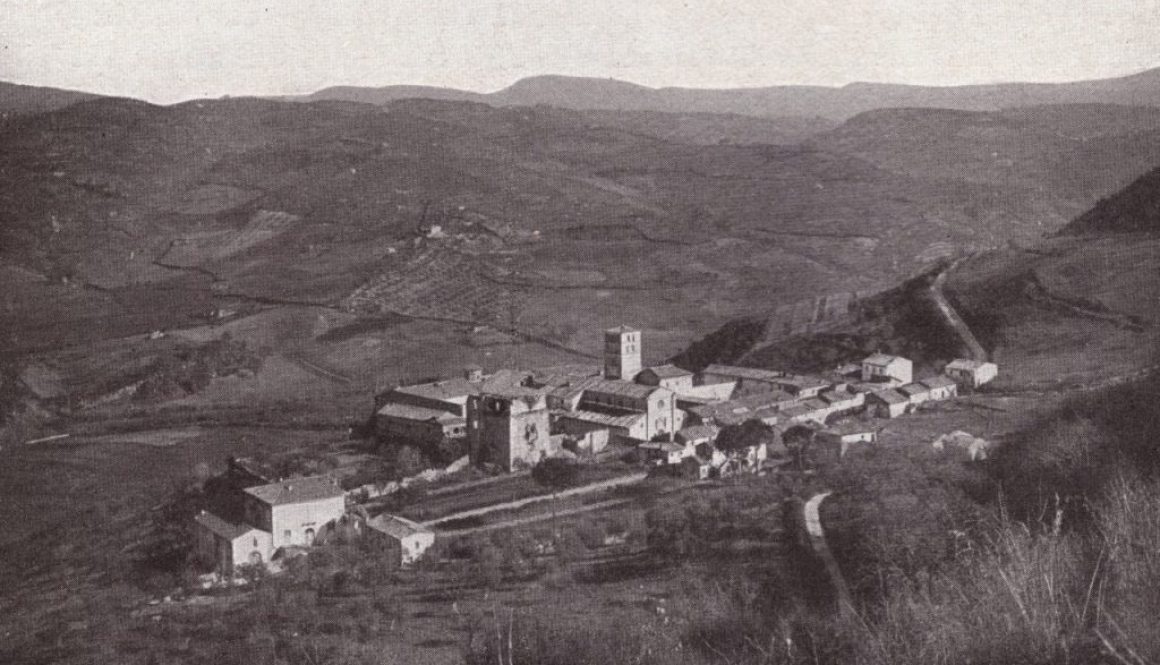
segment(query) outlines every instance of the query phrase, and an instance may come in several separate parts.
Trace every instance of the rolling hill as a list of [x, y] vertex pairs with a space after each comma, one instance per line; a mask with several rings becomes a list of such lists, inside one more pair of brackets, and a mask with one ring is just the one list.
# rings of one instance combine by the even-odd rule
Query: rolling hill
[[0, 81], [0, 122], [11, 117], [54, 110], [81, 101], [97, 97], [98, 96], [84, 92], [47, 87], [30, 86]]
[[1143, 175], [1126, 188], [1114, 195], [1100, 201], [1090, 210], [1066, 226], [1060, 233], [1066, 235], [1080, 235], [1141, 232], [1155, 233], [1160, 230], [1160, 167]]
[[1066, 83], [1014, 83], [941, 87], [864, 83], [854, 83], [840, 87], [806, 86], [780, 86], [738, 89], [652, 88], [618, 80], [560, 76], [540, 76], [523, 79], [502, 90], [484, 94], [444, 88], [423, 88], [407, 86], [328, 88], [298, 99], [309, 101], [336, 99], [380, 104], [406, 97], [421, 97], [483, 102], [497, 106], [532, 106], [541, 104], [580, 110], [655, 111], [674, 113], [720, 113], [769, 117], [821, 117], [841, 121], [873, 109], [914, 107], [985, 111], [1028, 106], [1093, 103], [1160, 107], [1160, 68], [1123, 77]]

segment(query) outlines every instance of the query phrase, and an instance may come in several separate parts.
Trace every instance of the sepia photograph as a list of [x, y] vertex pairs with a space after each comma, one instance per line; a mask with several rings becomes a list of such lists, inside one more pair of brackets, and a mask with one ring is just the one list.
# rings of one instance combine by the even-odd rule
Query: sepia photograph
[[1160, 665], [1160, 0], [840, 0], [471, 0], [0, 0], [0, 661], [3, 665]]

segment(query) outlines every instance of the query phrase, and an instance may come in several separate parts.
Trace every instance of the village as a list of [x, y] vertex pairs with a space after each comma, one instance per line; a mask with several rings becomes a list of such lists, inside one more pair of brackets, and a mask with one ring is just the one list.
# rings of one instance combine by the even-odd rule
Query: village
[[[624, 326], [603, 331], [603, 366], [571, 365], [528, 370], [499, 369], [487, 375], [479, 366], [466, 367], [462, 376], [392, 388], [376, 395], [372, 429], [380, 450], [397, 451], [404, 446], [426, 452], [443, 445], [467, 452], [441, 473], [471, 468], [489, 475], [462, 485], [474, 486], [552, 466], [597, 468], [610, 462], [634, 467], [635, 473], [568, 490], [558, 495], [601, 489], [659, 474], [696, 483], [750, 474], [762, 475], [790, 468], [807, 441], [815, 456], [840, 461], [853, 446], [873, 446], [884, 421], [906, 416], [927, 404], [951, 400], [994, 380], [999, 370], [994, 363], [960, 358], [945, 365], [942, 373], [915, 379], [911, 360], [881, 352], [816, 376], [712, 363], [697, 373], [670, 364], [642, 367], [642, 331]], [[441, 470], [430, 470], [388, 486], [345, 489], [330, 475], [274, 479], [243, 460], [230, 460], [216, 507], [202, 511], [193, 519], [195, 556], [216, 583], [235, 583], [248, 568], [277, 572], [285, 559], [338, 538], [360, 538], [394, 566], [407, 567], [419, 561], [440, 535], [441, 525], [452, 525], [464, 518], [558, 496], [531, 496], [513, 504], [478, 506], [424, 523], [384, 511], [373, 500], [413, 483], [440, 478]], [[456, 491], [454, 483], [439, 492]]]

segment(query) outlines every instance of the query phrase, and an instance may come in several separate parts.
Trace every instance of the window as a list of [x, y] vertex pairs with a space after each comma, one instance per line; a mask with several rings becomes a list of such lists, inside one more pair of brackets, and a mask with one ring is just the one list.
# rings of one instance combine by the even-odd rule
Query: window
[[256, 548], [258, 547], [258, 540], [255, 536], [252, 540], [253, 544], [253, 547]]
[[291, 530], [284, 530], [283, 535], [283, 539], [285, 543], [290, 543], [292, 539], [292, 534]]

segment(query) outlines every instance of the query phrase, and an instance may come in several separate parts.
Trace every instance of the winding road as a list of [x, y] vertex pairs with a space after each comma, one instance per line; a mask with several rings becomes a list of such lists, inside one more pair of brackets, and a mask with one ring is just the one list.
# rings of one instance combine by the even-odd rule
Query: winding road
[[968, 350], [972, 359], [980, 361], [988, 361], [988, 354], [963, 320], [947, 299], [944, 292], [944, 286], [947, 274], [958, 266], [965, 258], [959, 258], [938, 274], [929, 289], [937, 307]]
[[854, 613], [854, 607], [848, 587], [837, 563], [828, 545], [820, 518], [820, 504], [833, 493], [828, 491], [812, 496], [803, 506], [804, 524], [813, 550], [822, 560], [835, 591], [839, 614], [847, 615]]

